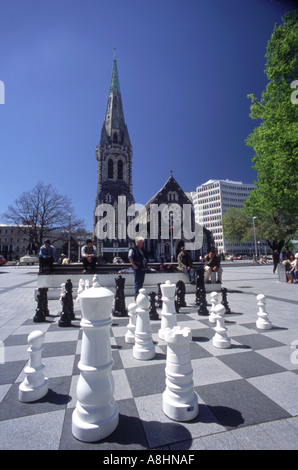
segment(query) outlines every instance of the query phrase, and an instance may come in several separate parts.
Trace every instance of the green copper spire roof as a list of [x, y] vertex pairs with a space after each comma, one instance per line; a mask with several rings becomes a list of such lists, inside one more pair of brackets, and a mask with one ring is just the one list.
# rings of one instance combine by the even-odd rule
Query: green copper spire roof
[[111, 81], [110, 88], [110, 92], [113, 91], [119, 92], [120, 94], [120, 84], [118, 74], [116, 58], [116, 53], [114, 53], [113, 67]]

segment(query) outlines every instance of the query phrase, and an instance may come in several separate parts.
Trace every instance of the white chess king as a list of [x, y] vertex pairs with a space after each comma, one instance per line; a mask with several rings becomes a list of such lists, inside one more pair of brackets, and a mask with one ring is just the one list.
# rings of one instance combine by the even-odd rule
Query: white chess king
[[113, 363], [110, 340], [111, 313], [114, 295], [110, 290], [102, 287], [92, 287], [82, 292], [79, 297], [82, 314], [81, 326], [83, 331], [80, 362], [79, 363], [80, 375], [77, 386], [77, 404], [72, 416], [72, 433], [79, 440], [86, 442], [93, 442], [101, 440], [108, 436], [116, 429], [119, 419], [118, 407], [114, 399], [114, 383], [111, 371]]

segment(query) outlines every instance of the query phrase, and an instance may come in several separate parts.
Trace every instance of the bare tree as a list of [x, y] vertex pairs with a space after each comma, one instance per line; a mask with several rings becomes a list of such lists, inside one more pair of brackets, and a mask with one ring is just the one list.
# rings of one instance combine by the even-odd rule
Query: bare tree
[[29, 236], [29, 242], [38, 247], [42, 246], [44, 237], [51, 237], [52, 242], [59, 240], [66, 240], [69, 235], [70, 229], [72, 232], [84, 226], [84, 221], [79, 219], [75, 216], [71, 202], [67, 196], [61, 195], [55, 190], [51, 184], [45, 185], [40, 181], [31, 191], [25, 192], [9, 206], [7, 211], [2, 215], [8, 223], [18, 226], [21, 232]]

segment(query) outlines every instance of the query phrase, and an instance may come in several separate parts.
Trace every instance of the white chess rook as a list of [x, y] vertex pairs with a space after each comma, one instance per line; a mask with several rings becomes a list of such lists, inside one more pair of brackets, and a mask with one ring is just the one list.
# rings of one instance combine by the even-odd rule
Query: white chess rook
[[177, 325], [177, 319], [175, 305], [175, 297], [176, 285], [167, 280], [165, 284], [161, 284], [162, 300], [162, 309], [160, 314], [161, 316], [161, 327], [158, 332], [158, 337], [164, 341], [164, 330], [168, 328], [172, 328]]
[[83, 291], [79, 297], [82, 314], [81, 326], [83, 331], [80, 360], [78, 366], [80, 370], [80, 375], [77, 386], [77, 400], [76, 407], [72, 415], [72, 433], [79, 440], [86, 442], [93, 442], [101, 440], [110, 435], [117, 427], [119, 420], [119, 414], [118, 407], [114, 399], [114, 383], [111, 371], [113, 363], [111, 352], [110, 334], [112, 305], [114, 296], [110, 290], [102, 287], [92, 287]]
[[231, 346], [231, 341], [226, 332], [228, 330], [225, 326], [225, 307], [221, 304], [219, 304], [215, 307], [214, 312], [217, 323], [215, 328], [214, 329], [216, 333], [212, 340], [212, 343], [214, 347], [222, 349], [230, 348]]
[[137, 305], [133, 302], [128, 305], [128, 310], [129, 322], [127, 326], [127, 331], [125, 335], [125, 342], [130, 344], [134, 344], [135, 342], [135, 338], [136, 318], [136, 309]]
[[257, 305], [259, 306], [259, 310], [257, 314], [258, 318], [256, 322], [256, 325], [258, 329], [263, 329], [267, 330], [272, 328], [272, 325], [269, 319], [268, 313], [265, 311], [266, 299], [265, 295], [261, 294], [257, 295]]
[[176, 326], [172, 329], [166, 329], [164, 332], [165, 339], [167, 342], [166, 379], [166, 388], [163, 394], [163, 412], [170, 418], [176, 421], [189, 421], [194, 419], [199, 413], [198, 398], [193, 388], [193, 372], [191, 362], [189, 343], [191, 339], [191, 330], [188, 328], [181, 329], [180, 326]]
[[45, 366], [42, 362], [42, 353], [45, 336], [43, 332], [36, 330], [29, 334], [27, 340], [29, 345], [28, 351], [30, 355], [29, 363], [24, 370], [26, 377], [19, 387], [19, 400], [22, 402], [33, 402], [40, 399], [46, 395], [48, 391], [48, 380], [43, 373]]
[[149, 360], [155, 357], [155, 347], [152, 340], [152, 332], [150, 323], [149, 308], [149, 298], [147, 294], [145, 289], [140, 289], [139, 293], [136, 300], [137, 307], [136, 312], [137, 318], [136, 316], [135, 339], [135, 343], [133, 347], [133, 358], [141, 360]]
[[211, 292], [210, 296], [211, 306], [209, 313], [209, 322], [212, 323], [216, 323], [215, 310], [216, 305], [220, 304], [219, 303], [218, 292], [214, 291], [215, 292]]

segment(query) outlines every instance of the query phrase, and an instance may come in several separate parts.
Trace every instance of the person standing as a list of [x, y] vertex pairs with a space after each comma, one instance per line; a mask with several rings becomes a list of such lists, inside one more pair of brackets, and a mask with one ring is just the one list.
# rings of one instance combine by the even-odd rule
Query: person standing
[[135, 246], [130, 249], [128, 255], [129, 262], [131, 263], [134, 273], [135, 296], [135, 300], [140, 289], [143, 287], [148, 261], [148, 256], [144, 248], [144, 239], [141, 237], [137, 237], [135, 240]]

